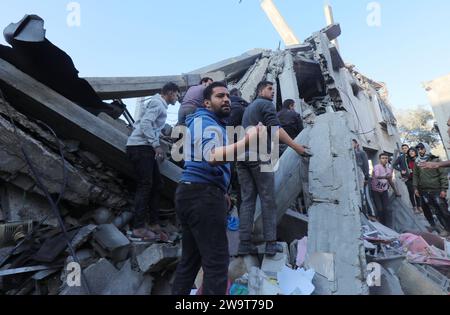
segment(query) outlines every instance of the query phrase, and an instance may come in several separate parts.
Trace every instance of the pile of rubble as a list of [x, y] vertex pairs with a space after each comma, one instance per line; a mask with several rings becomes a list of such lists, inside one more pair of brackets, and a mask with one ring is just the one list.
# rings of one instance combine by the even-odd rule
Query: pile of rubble
[[[127, 236], [133, 203], [133, 171], [124, 151], [131, 127], [123, 121], [113, 119], [115, 112], [104, 100], [153, 96], [168, 80], [177, 83], [184, 91], [206, 74], [239, 89], [248, 101], [253, 97], [258, 83], [265, 78], [275, 83], [277, 105], [288, 99], [294, 99], [305, 123], [305, 129], [295, 141], [309, 146], [315, 155], [308, 161], [289, 148], [281, 157], [274, 177], [279, 240], [285, 251], [271, 258], [263, 255], [236, 258], [239, 233], [235, 225], [228, 230], [231, 260], [230, 269], [230, 295], [283, 294], [327, 294], [448, 294], [448, 245], [427, 234], [425, 226], [412, 212], [404, 184], [399, 183], [405, 199], [397, 198], [393, 204], [393, 228], [399, 232], [420, 231], [412, 234], [401, 234], [371, 222], [363, 214], [359, 171], [351, 143], [357, 137], [373, 163], [381, 151], [397, 155], [401, 142], [384, 85], [367, 78], [345, 63], [333, 42], [341, 33], [339, 25], [335, 24], [315, 33], [302, 44], [275, 51], [256, 49], [239, 56], [182, 75], [158, 77], [80, 79], [71, 59], [42, 36], [40, 40], [33, 37], [42, 33], [30, 31], [42, 20], [34, 16], [23, 20], [24, 25], [10, 27], [11, 40], [31, 37], [40, 50], [22, 46], [19, 54], [11, 54], [11, 47], [0, 46], [0, 294], [169, 294], [176, 267], [181, 255], [180, 232], [174, 209], [174, 195], [182, 170], [179, 165], [170, 160], [170, 136], [161, 140], [169, 158], [159, 166], [164, 184], [161, 197], [161, 222], [169, 237], [167, 242], [132, 242]], [[382, 285], [371, 289], [368, 284], [371, 262], [381, 265]], [[262, 236], [261, 210], [258, 204], [255, 221], [254, 242], [260, 241]], [[73, 75], [69, 81], [58, 76], [59, 64], [54, 65], [54, 60], [62, 60], [61, 68]], [[30, 54], [41, 53], [47, 63], [25, 62]], [[201, 294], [202, 272], [195, 283]], [[90, 93], [73, 93], [71, 86]], [[81, 94], [92, 99], [79, 99]]]
[[[132, 196], [129, 180], [114, 169], [106, 165], [94, 154], [82, 148], [79, 140], [59, 140], [46, 125], [23, 115], [0, 97], [0, 190], [0, 293], [13, 295], [40, 294], [146, 294], [170, 294], [169, 281], [181, 254], [178, 229], [173, 209], [161, 210], [161, 218], [170, 237], [167, 243], [133, 243], [125, 236], [131, 218]], [[51, 211], [51, 205], [40, 188], [28, 162], [37, 170], [37, 175], [56, 203], [66, 232], [62, 231], [57, 215]], [[68, 246], [69, 239], [77, 257], [72, 256]], [[69, 266], [76, 260], [80, 268]], [[79, 273], [82, 268], [84, 277]]]

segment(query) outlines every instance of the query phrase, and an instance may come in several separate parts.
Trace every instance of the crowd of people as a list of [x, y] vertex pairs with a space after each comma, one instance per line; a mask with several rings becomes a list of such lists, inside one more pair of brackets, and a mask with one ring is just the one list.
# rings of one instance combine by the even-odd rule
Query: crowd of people
[[[185, 139], [185, 144], [190, 149], [185, 152], [183, 173], [176, 192], [175, 203], [177, 217], [182, 227], [182, 258], [178, 265], [172, 290], [174, 295], [189, 295], [200, 268], [204, 270], [203, 295], [222, 295], [226, 293], [229, 261], [227, 231], [227, 216], [232, 206], [230, 195], [232, 189], [239, 191], [236, 205], [239, 211], [240, 231], [239, 256], [258, 253], [252, 235], [257, 198], [260, 197], [266, 256], [272, 256], [283, 250], [277, 242], [277, 229], [274, 172], [263, 169], [273, 161], [266, 159], [271, 153], [273, 136], [280, 140], [280, 155], [290, 146], [298, 155], [310, 157], [309, 148], [294, 141], [303, 129], [301, 116], [295, 111], [295, 100], [286, 100], [278, 113], [274, 102], [274, 83], [267, 81], [259, 82], [256, 91], [256, 98], [250, 103], [243, 99], [238, 89], [229, 90], [226, 84], [205, 77], [198, 85], [189, 89], [181, 102], [178, 125], [184, 126], [190, 137]], [[385, 222], [389, 199], [388, 188], [393, 187], [396, 196], [401, 196], [393, 182], [393, 169], [398, 170], [408, 189], [415, 212], [423, 210], [432, 227], [437, 227], [433, 213], [438, 217], [440, 223], [449, 231], [450, 221], [445, 199], [448, 186], [447, 176], [443, 169], [444, 165], [421, 144], [414, 148], [404, 145], [402, 155], [391, 166], [389, 162], [390, 155], [383, 153], [379, 156], [379, 163], [370, 175], [367, 155], [355, 138], [353, 142], [357, 163], [362, 171], [362, 187], [371, 187], [372, 195], [378, 212], [370, 217]], [[167, 157], [160, 143], [159, 136], [166, 123], [168, 106], [176, 104], [180, 96], [179, 86], [168, 82], [159, 94], [155, 95], [144, 107], [141, 116], [137, 118], [133, 132], [127, 143], [127, 153], [136, 173], [137, 185], [131, 237], [143, 240], [166, 240], [167, 236], [158, 221], [159, 199], [161, 180], [158, 162], [162, 162]], [[243, 137], [227, 138], [226, 126], [236, 127], [241, 126], [246, 130]], [[245, 152], [243, 159], [237, 159], [239, 152]], [[261, 140], [261, 136], [267, 137], [267, 143]], [[201, 159], [196, 155], [201, 152]]]
[[[398, 171], [400, 181], [406, 185], [413, 211], [416, 215], [424, 214], [432, 230], [437, 232], [444, 237], [450, 236], [450, 214], [447, 199], [447, 193], [449, 185], [448, 172], [444, 169], [450, 166], [450, 162], [444, 162], [431, 153], [430, 145], [422, 143], [411, 147], [407, 144], [402, 144], [400, 156], [390, 165], [390, 155], [385, 153], [379, 154], [379, 164], [374, 166], [372, 174], [370, 174], [367, 154], [361, 149], [356, 139], [353, 141], [357, 163], [364, 177], [364, 187], [369, 187], [370, 192], [363, 191], [364, 198], [372, 198], [375, 205], [375, 213], [368, 213], [369, 218], [373, 221], [379, 221], [388, 227], [392, 225], [392, 214], [389, 210], [389, 188], [392, 188], [396, 197], [402, 197], [393, 181], [394, 171]], [[449, 121], [449, 136], [450, 134], [450, 119]]]
[[[240, 233], [239, 256], [257, 253], [256, 246], [252, 242], [252, 235], [257, 196], [261, 199], [264, 239], [266, 243], [265, 254], [271, 256], [283, 250], [277, 242], [277, 236], [274, 188], [275, 182], [274, 173], [262, 169], [271, 162], [262, 158], [263, 152], [271, 154], [272, 135], [278, 137], [285, 147], [290, 147], [300, 155], [309, 156], [308, 148], [298, 144], [293, 140], [303, 129], [301, 117], [295, 110], [295, 100], [286, 100], [281, 111], [277, 112], [274, 102], [274, 84], [265, 80], [257, 85], [255, 100], [250, 104], [243, 99], [238, 89], [230, 90], [223, 82], [215, 82], [210, 78], [203, 78], [199, 84], [189, 89], [182, 100], [178, 116], [178, 126], [185, 126], [190, 135], [189, 152], [184, 162], [184, 169], [176, 193], [175, 201], [177, 217], [182, 227], [182, 259], [179, 263], [172, 293], [179, 295], [189, 294], [200, 267], [204, 270], [203, 293], [219, 295], [226, 292], [229, 256], [226, 232], [228, 214], [231, 207], [230, 190], [240, 186], [238, 202], [240, 221]], [[132, 224], [131, 237], [144, 240], [165, 240], [167, 236], [158, 221], [159, 197], [161, 182], [158, 162], [166, 158], [159, 141], [159, 135], [166, 122], [168, 106], [177, 103], [181, 90], [174, 83], [167, 83], [159, 94], [155, 95], [144, 107], [141, 116], [137, 120], [127, 144], [127, 154], [134, 167], [137, 180], [134, 217]], [[244, 138], [227, 139], [226, 126], [236, 127], [241, 126], [247, 130]], [[266, 136], [268, 152], [262, 149], [263, 145], [257, 138], [262, 135]], [[221, 137], [214, 137], [207, 131], [211, 129], [218, 130]], [[245, 158], [237, 161], [237, 153], [245, 151]], [[203, 158], [198, 159], [195, 152], [198, 145]], [[199, 130], [196, 120], [201, 122]], [[256, 147], [249, 146], [256, 141]], [[255, 160], [250, 159], [253, 153]]]

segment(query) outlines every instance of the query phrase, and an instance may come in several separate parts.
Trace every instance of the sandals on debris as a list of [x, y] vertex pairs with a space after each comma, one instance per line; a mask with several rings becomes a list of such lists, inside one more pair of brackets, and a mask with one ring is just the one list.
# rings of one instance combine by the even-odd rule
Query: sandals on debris
[[135, 231], [128, 231], [127, 233], [127, 237], [128, 237], [130, 241], [139, 242], [169, 242], [169, 238], [167, 234], [161, 231], [159, 232], [154, 231], [147, 229], [146, 228], [145, 233], [141, 234], [137, 234], [133, 232]]
[[145, 230], [145, 233], [140, 233], [138, 234], [134, 232], [136, 231], [128, 231], [127, 233], [127, 237], [128, 237], [130, 241], [139, 242], [155, 242], [160, 241], [160, 239], [159, 235], [149, 230]]

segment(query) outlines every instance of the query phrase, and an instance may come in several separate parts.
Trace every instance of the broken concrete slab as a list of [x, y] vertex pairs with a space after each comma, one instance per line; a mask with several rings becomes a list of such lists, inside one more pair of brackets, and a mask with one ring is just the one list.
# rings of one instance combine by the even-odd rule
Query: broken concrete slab
[[[397, 198], [393, 195], [390, 199], [388, 211], [392, 214], [392, 229], [398, 232], [403, 233], [409, 231], [413, 231], [428, 232], [424, 224], [414, 214], [412, 207], [406, 204], [405, 203], [402, 198]], [[399, 186], [399, 183], [396, 184]]]
[[[84, 270], [85, 277], [88, 284], [91, 295], [102, 295], [103, 292], [108, 289], [111, 282], [117, 275], [120, 272], [107, 260], [102, 258], [96, 263], [90, 266]], [[61, 295], [87, 295], [88, 292], [83, 280], [80, 287], [71, 287], [67, 286], [66, 278], [62, 278], [63, 282], [65, 285], [60, 294]]]
[[[78, 232], [73, 238], [71, 242], [71, 244], [74, 250], [80, 248], [83, 244], [87, 242], [93, 233], [97, 228], [97, 226], [92, 224], [82, 227]], [[68, 248], [65, 252], [70, 253], [69, 249]]]
[[284, 55], [284, 65], [283, 70], [279, 77], [282, 100], [284, 103], [287, 99], [291, 99], [295, 101], [295, 110], [300, 114], [302, 114], [301, 102], [300, 97], [297, 79], [294, 67], [294, 60], [291, 51], [286, 51]]
[[108, 224], [104, 225], [99, 225], [93, 236], [94, 241], [93, 244], [94, 248], [104, 257], [110, 257], [113, 261], [118, 262], [125, 260], [128, 256], [130, 247], [130, 242], [127, 237], [120, 232], [113, 224]]
[[[94, 249], [87, 248], [76, 251], [76, 253], [75, 253], [82, 268], [84, 268], [89, 266], [95, 263], [98, 259], [95, 255]], [[74, 261], [73, 257], [71, 255], [68, 259], [72, 261]]]
[[250, 68], [245, 76], [241, 79], [237, 85], [242, 94], [242, 98], [248, 102], [251, 102], [255, 98], [256, 94], [256, 88], [258, 84], [262, 81], [266, 74], [269, 64], [270, 60], [269, 56], [264, 56], [259, 60]]
[[313, 269], [318, 274], [324, 277], [330, 282], [336, 281], [335, 259], [335, 255], [331, 253], [313, 253], [306, 258], [305, 264], [308, 269]]
[[389, 296], [395, 295], [400, 296], [405, 294], [403, 291], [398, 278], [395, 273], [388, 270], [382, 267], [381, 270], [381, 286], [375, 286], [370, 288], [370, 295], [391, 295]]
[[[0, 178], [23, 190], [18, 193], [11, 191], [22, 207], [24, 190], [30, 204], [30, 215], [41, 216], [48, 212], [48, 205], [43, 197], [43, 192], [36, 187], [34, 177], [24, 161], [20, 143], [25, 147], [27, 153], [31, 160], [39, 160], [34, 166], [40, 174], [44, 174], [41, 179], [51, 194], [59, 194], [64, 180], [61, 156], [54, 151], [58, 146], [54, 143], [56, 140], [38, 126], [29, 122], [26, 117], [16, 111], [0, 99], [0, 112], [8, 108], [6, 112], [10, 113], [16, 124], [23, 127], [15, 129], [8, 118], [0, 117], [0, 143], [4, 149], [0, 151]], [[67, 153], [65, 163], [67, 174], [67, 185], [63, 199], [77, 205], [83, 205], [96, 204], [114, 207], [122, 207], [126, 202], [120, 193], [122, 190], [114, 184], [114, 180], [109, 177], [105, 180], [99, 179], [99, 172], [88, 172], [84, 169], [80, 168], [76, 158], [68, 158], [71, 154]], [[50, 225], [57, 226], [55, 218], [50, 218]], [[39, 195], [35, 199], [33, 195]], [[25, 211], [24, 215], [29, 214]]]
[[418, 269], [413, 265], [405, 261], [400, 268], [397, 275], [400, 280], [401, 286], [405, 294], [410, 295], [448, 295], [448, 292], [444, 292], [440, 286], [434, 282]]
[[178, 85], [182, 90], [186, 90], [188, 87], [196, 85], [200, 82], [201, 78], [200, 74], [192, 74], [188, 75], [163, 76], [143, 77], [97, 77], [85, 78], [103, 100], [134, 98], [143, 97], [154, 95], [160, 92], [164, 85], [168, 82], [172, 82]]
[[272, 257], [265, 255], [262, 264], [261, 269], [269, 278], [276, 279], [278, 274], [284, 267], [290, 263], [289, 251], [287, 243], [277, 243], [283, 246], [283, 253], [278, 253]]
[[96, 209], [93, 213], [93, 218], [95, 222], [97, 225], [110, 224], [113, 218], [113, 214], [110, 209], [103, 207]]
[[309, 181], [313, 204], [309, 211], [308, 256], [312, 256], [316, 253], [329, 253], [334, 255], [335, 279], [322, 284], [327, 288], [319, 288], [319, 291], [328, 291], [328, 294], [346, 294], [355, 295], [368, 294], [368, 289], [364, 276], [366, 265], [365, 249], [361, 236], [362, 227], [360, 215], [361, 199], [360, 193], [356, 183], [358, 183], [356, 162], [353, 157], [352, 142], [353, 136], [349, 127], [349, 121], [351, 117], [348, 113], [338, 112], [324, 114], [317, 117], [315, 124], [311, 131], [309, 144], [314, 155], [310, 160], [310, 166]]
[[237, 78], [241, 74], [245, 73], [250, 66], [254, 64], [257, 59], [259, 59], [265, 50], [261, 49], [253, 49], [239, 56], [227, 59], [205, 67], [195, 70], [190, 72], [190, 74], [198, 74], [215, 72], [220, 71], [224, 72], [227, 80], [230, 81]]
[[135, 295], [139, 290], [144, 280], [144, 275], [131, 269], [131, 260], [127, 260], [124, 265], [120, 270], [110, 281], [107, 287], [102, 291], [102, 295]]
[[[128, 136], [115, 128], [44, 85], [16, 68], [4, 60], [0, 58], [0, 88], [6, 93], [8, 98], [16, 100], [13, 105], [24, 114], [40, 119], [54, 129], [59, 136], [66, 139], [76, 139], [91, 152], [98, 155], [101, 160], [127, 177], [133, 177], [133, 169], [125, 154], [127, 140]], [[177, 184], [181, 174], [181, 168], [168, 161], [160, 165], [161, 174]]]
[[175, 262], [181, 257], [181, 246], [176, 246], [164, 244], [154, 244], [137, 257], [137, 261], [139, 265], [140, 270], [145, 273], [159, 272], [165, 268], [166, 266]]

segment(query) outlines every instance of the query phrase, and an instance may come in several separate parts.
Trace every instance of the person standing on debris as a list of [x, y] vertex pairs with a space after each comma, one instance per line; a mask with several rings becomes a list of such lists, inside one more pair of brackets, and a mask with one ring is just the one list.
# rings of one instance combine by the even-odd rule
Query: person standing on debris
[[186, 162], [180, 183], [176, 192], [176, 212], [182, 226], [182, 257], [177, 269], [172, 291], [173, 295], [189, 295], [201, 266], [204, 272], [203, 289], [203, 295], [225, 295], [227, 290], [229, 257], [228, 242], [226, 233], [228, 205], [227, 193], [230, 185], [230, 166], [227, 159], [237, 155], [251, 139], [258, 136], [259, 131], [264, 132], [264, 128], [254, 128], [247, 133], [244, 139], [227, 146], [227, 136], [223, 120], [228, 117], [231, 111], [230, 96], [226, 85], [217, 81], [204, 90], [205, 108], [200, 109], [187, 118], [188, 135], [191, 147], [190, 156], [185, 157]]
[[401, 148], [402, 152], [395, 162], [394, 161], [393, 168], [396, 170], [401, 173], [402, 178], [405, 182], [409, 179], [410, 175], [408, 165], [408, 155], [409, 145], [405, 144], [403, 144]]
[[396, 187], [393, 182], [393, 170], [388, 167], [389, 155], [385, 153], [381, 153], [379, 157], [380, 163], [375, 166], [373, 171], [372, 182], [372, 186], [373, 198], [378, 212], [377, 216], [381, 223], [386, 226], [391, 227], [392, 223], [392, 214], [389, 210], [389, 186], [391, 186], [395, 193], [396, 197], [401, 197]]
[[364, 185], [367, 185], [370, 178], [370, 174], [368, 158], [367, 153], [363, 150], [361, 148], [359, 142], [355, 139], [352, 140], [353, 146], [353, 148], [355, 152], [356, 157], [356, 161], [358, 166], [362, 172], [364, 176]]
[[355, 152], [356, 160], [357, 165], [360, 170], [359, 174], [360, 186], [363, 191], [361, 193], [365, 207], [364, 211], [366, 215], [373, 219], [375, 217], [373, 213], [369, 215], [369, 208], [367, 205], [367, 199], [366, 188], [368, 185], [370, 178], [370, 173], [369, 166], [368, 157], [365, 151], [361, 149], [359, 142], [355, 138], [352, 141], [353, 148]]
[[[278, 252], [282, 252], [283, 248], [277, 243], [277, 225], [275, 195], [275, 178], [273, 172], [265, 172], [261, 169], [266, 166], [270, 166], [271, 162], [262, 162], [260, 158], [262, 153], [261, 150], [261, 142], [257, 148], [250, 148], [246, 153], [246, 161], [241, 161], [237, 163], [237, 168], [239, 180], [241, 186], [242, 202], [240, 213], [240, 243], [238, 251], [239, 256], [257, 253], [256, 247], [251, 243], [254, 218], [256, 207], [256, 201], [258, 194], [261, 200], [264, 238], [266, 242], [265, 253], [270, 256], [274, 255]], [[257, 97], [253, 103], [249, 105], [244, 114], [243, 121], [243, 127], [247, 128], [252, 126], [256, 126], [261, 123], [268, 128], [267, 150], [270, 155], [272, 143], [270, 133], [272, 128], [276, 128], [275, 136], [279, 138], [281, 142], [287, 145], [300, 155], [309, 156], [305, 147], [294, 142], [284, 129], [280, 127], [280, 123], [277, 117], [276, 109], [273, 103], [274, 94], [273, 83], [268, 81], [263, 81], [258, 84], [257, 89]], [[257, 156], [257, 161], [251, 161], [247, 158], [253, 155]], [[250, 154], [254, 149], [256, 154]]]
[[[441, 161], [439, 162], [421, 162], [419, 166], [423, 169], [432, 169], [445, 168], [449, 168], [450, 166], [450, 161]], [[448, 135], [450, 138], [450, 118], [447, 123], [448, 129]], [[450, 146], [450, 143], [449, 144]]]
[[[429, 163], [427, 162], [437, 163], [441, 162], [439, 158], [427, 152], [427, 149], [423, 143], [420, 143], [417, 147], [419, 154], [413, 177], [413, 186], [417, 197], [421, 198], [422, 206], [425, 216], [433, 229], [438, 230], [441, 234], [441, 236], [447, 236], [450, 231], [450, 213], [448, 210], [447, 198], [448, 182], [447, 172], [442, 169], [423, 169], [418, 165], [421, 163]], [[433, 208], [438, 219], [447, 231], [440, 231], [434, 219], [432, 208]]]
[[407, 181], [405, 183], [408, 189], [408, 191], [411, 203], [413, 206], [415, 215], [416, 214], [420, 214], [422, 212], [419, 210], [421, 207], [420, 198], [418, 198], [415, 194], [414, 188], [413, 185], [413, 180], [414, 170], [416, 166], [416, 161], [418, 156], [418, 152], [415, 148], [411, 148], [408, 150], [407, 157], [408, 171], [409, 177]]
[[206, 77], [200, 81], [199, 85], [191, 87], [186, 93], [181, 104], [178, 114], [178, 125], [186, 125], [186, 116], [193, 114], [198, 109], [204, 107], [203, 101], [204, 101], [203, 97], [203, 93], [206, 87], [207, 87], [214, 82], [212, 78]]
[[[175, 83], [167, 83], [163, 88], [161, 94], [157, 94], [146, 104], [141, 117], [136, 121], [133, 132], [129, 138], [127, 144], [127, 154], [129, 159], [133, 165], [137, 182], [134, 217], [132, 224], [132, 230], [133, 237], [149, 240], [155, 239], [155, 233], [163, 234], [159, 225], [159, 198], [161, 182], [159, 168], [157, 162], [165, 160], [165, 154], [160, 145], [160, 134], [166, 123], [168, 105], [174, 105], [178, 100], [180, 89]], [[148, 230], [145, 226], [147, 215], [148, 217], [150, 226]]]

